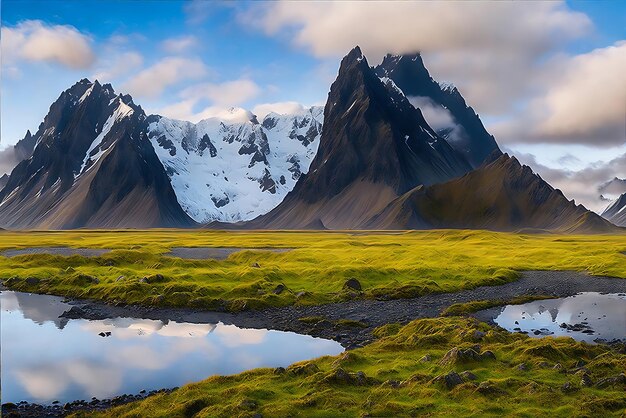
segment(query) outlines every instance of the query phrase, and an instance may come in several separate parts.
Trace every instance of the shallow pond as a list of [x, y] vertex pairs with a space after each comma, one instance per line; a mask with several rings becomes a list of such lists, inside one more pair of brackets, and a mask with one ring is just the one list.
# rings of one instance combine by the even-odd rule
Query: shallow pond
[[540, 337], [548, 335], [559, 336], [569, 336], [582, 341], [592, 342], [598, 340], [611, 341], [617, 339], [626, 340], [626, 294], [604, 294], [592, 292], [588, 292], [565, 298], [536, 301], [520, 305], [509, 305], [501, 309], [500, 313], [493, 320], [500, 326], [511, 331], [524, 332], [532, 336]]
[[233, 253], [244, 251], [263, 251], [277, 253], [289, 252], [292, 248], [274, 248], [266, 247], [252, 248], [230, 247], [172, 247], [170, 251], [164, 254], [165, 256], [176, 257], [184, 259], [208, 259], [223, 260]]
[[1, 307], [2, 403], [24, 401], [48, 404], [56, 400], [63, 402], [80, 399], [105, 398], [163, 388], [169, 388], [204, 379], [212, 375], [235, 374], [252, 368], [287, 366], [292, 363], [325, 355], [337, 355], [344, 349], [336, 342], [293, 333], [259, 329], [245, 329], [230, 325], [181, 323], [132, 318], [116, 318], [104, 320], [64, 319], [58, 317], [72, 306], [59, 297], [7, 291], [1, 291], [0, 296]]

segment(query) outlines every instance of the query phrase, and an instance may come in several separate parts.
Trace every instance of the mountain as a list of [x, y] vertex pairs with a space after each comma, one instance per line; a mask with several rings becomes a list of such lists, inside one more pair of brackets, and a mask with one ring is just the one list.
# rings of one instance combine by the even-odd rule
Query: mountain
[[0, 176], [0, 190], [2, 190], [7, 183], [9, 178], [8, 174], [3, 174], [5, 175]]
[[259, 123], [255, 115], [243, 109], [232, 109], [224, 117], [206, 119], [196, 124], [155, 116], [148, 117], [148, 135], [159, 159], [165, 168], [180, 204], [187, 213], [199, 223], [215, 220], [230, 222], [251, 219], [270, 210], [280, 203], [302, 174], [307, 171], [317, 149], [323, 121], [322, 107], [313, 107], [300, 114], [290, 115], [269, 114]]
[[618, 226], [622, 226], [626, 227], [626, 193], [621, 195], [621, 196], [608, 206], [602, 214], [602, 216]]
[[499, 152], [499, 148], [493, 136], [487, 132], [478, 116], [472, 108], [467, 105], [457, 88], [450, 84], [440, 84], [433, 80], [425, 66], [419, 53], [409, 55], [387, 55], [375, 69], [377, 75], [383, 79], [392, 80], [395, 85], [406, 96], [410, 102], [423, 111], [428, 121], [442, 138], [447, 140], [452, 147], [464, 155], [474, 168], [480, 166], [484, 160], [495, 152]]
[[316, 152], [323, 123], [323, 108], [314, 107], [292, 115], [269, 114], [259, 123], [255, 115], [242, 109], [234, 109], [219, 118], [210, 118], [195, 124], [154, 115], [149, 116], [126, 95], [116, 95], [112, 87], [84, 79], [61, 94], [34, 135], [29, 132], [14, 148], [21, 161], [9, 177], [0, 179], [0, 225], [15, 228], [138, 227], [183, 227], [214, 220], [230, 222], [250, 219], [267, 212], [278, 204], [307, 170]]
[[594, 213], [566, 198], [560, 190], [556, 190], [538, 176], [527, 166], [521, 165], [516, 158], [504, 154], [495, 160], [484, 165], [460, 178], [428, 187], [419, 186], [391, 202], [387, 207], [367, 223], [367, 227], [373, 229], [423, 229], [444, 228], [483, 229], [507, 231], [518, 230], [548, 230], [569, 233], [610, 232], [616, 230], [615, 226]]
[[67, 90], [53, 103], [45, 119], [32, 139], [36, 145], [30, 157], [22, 161], [13, 169], [5, 187], [0, 192], [0, 222], [2, 226], [14, 228], [47, 228], [54, 229], [88, 227], [101, 228], [175, 226], [193, 226], [193, 222], [180, 207], [168, 178], [146, 135], [146, 114], [126, 95], [116, 95], [111, 86], [83, 79]]
[[471, 165], [427, 124], [421, 112], [413, 106], [401, 92], [383, 83], [370, 66], [357, 46], [342, 60], [337, 78], [331, 87], [324, 111], [324, 126], [318, 151], [311, 164], [309, 172], [300, 179], [282, 203], [268, 214], [252, 222], [251, 227], [279, 228], [305, 228], [317, 225], [332, 229], [357, 228], [385, 207], [389, 202], [418, 185], [429, 185], [446, 181], [462, 175], [471, 170]]

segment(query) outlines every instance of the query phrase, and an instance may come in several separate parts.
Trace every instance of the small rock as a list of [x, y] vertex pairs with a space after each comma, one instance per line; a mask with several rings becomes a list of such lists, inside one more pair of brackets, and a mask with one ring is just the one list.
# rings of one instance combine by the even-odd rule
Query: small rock
[[561, 387], [561, 391], [564, 393], [570, 393], [575, 391], [577, 389], [569, 382], [565, 382]]
[[250, 265], [252, 266], [249, 267], [255, 268], [259, 268], [261, 267], [259, 263], [257, 262], [254, 263]]
[[452, 389], [458, 385], [463, 383], [461, 376], [457, 373], [453, 371], [451, 371], [451, 372], [444, 376], [444, 380], [445, 384], [448, 389]]
[[585, 373], [585, 374], [582, 375], [581, 380], [581, 386], [585, 387], [589, 387], [593, 386], [593, 382], [590, 376], [590, 375]]
[[433, 360], [433, 356], [429, 354], [425, 354], [419, 361], [422, 363], [429, 362]]
[[477, 380], [477, 376], [471, 372], [469, 371], [464, 371], [460, 373], [460, 375], [464, 380], [469, 381]]
[[618, 375], [601, 379], [595, 385], [595, 387], [600, 388], [605, 388], [610, 386], [621, 385], [626, 385], [626, 374], [623, 373]]
[[274, 369], [274, 374], [280, 375], [281, 374], [285, 373], [286, 369], [283, 367], [278, 367]]
[[529, 369], [529, 367], [525, 364], [527, 363], [522, 363], [517, 366], [517, 370], [524, 371], [528, 371]]
[[482, 340], [485, 336], [486, 334], [483, 332], [479, 330], [475, 330], [472, 335], [472, 338], [477, 341], [478, 341]]
[[483, 395], [494, 394], [499, 392], [499, 389], [495, 387], [492, 383], [488, 382], [485, 381], [480, 383], [477, 388], [477, 391]]
[[32, 286], [34, 286], [40, 283], [40, 279], [33, 277], [27, 277], [25, 281], [27, 285]]
[[119, 282], [125, 280], [126, 277], [122, 275], [123, 276], [119, 276], [116, 280], [116, 282]]
[[258, 405], [256, 401], [249, 399], [243, 399], [239, 405], [239, 406], [244, 409], [251, 410], [257, 409]]
[[355, 278], [349, 278], [344, 284], [344, 288], [360, 291], [362, 290], [362, 287], [359, 281]]
[[282, 293], [286, 288], [286, 286], [282, 284], [278, 284], [273, 291], [274, 294], [278, 295]]

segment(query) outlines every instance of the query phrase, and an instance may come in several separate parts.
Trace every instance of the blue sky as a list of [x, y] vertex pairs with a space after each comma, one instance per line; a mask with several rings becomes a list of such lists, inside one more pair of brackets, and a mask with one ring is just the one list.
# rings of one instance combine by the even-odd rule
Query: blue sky
[[[195, 121], [236, 105], [261, 114], [270, 110], [295, 111], [302, 105], [323, 104], [341, 58], [354, 44], [360, 44], [373, 66], [385, 54], [422, 51], [426, 64], [435, 78], [455, 83], [501, 145], [574, 197], [592, 207], [604, 205], [596, 189], [613, 177], [626, 177], [621, 158], [626, 152], [622, 103], [626, 92], [623, 82], [626, 32], [626, 2], [610, 1], [528, 2], [503, 3], [487, 2], [316, 3], [278, 2], [138, 1], [50, 0], [46, 1], [2, 0], [2, 132], [0, 148], [17, 142], [29, 128], [34, 131], [59, 93], [84, 76], [112, 83], [117, 92], [129, 92], [147, 111]], [[576, 103], [591, 103], [592, 112]]]

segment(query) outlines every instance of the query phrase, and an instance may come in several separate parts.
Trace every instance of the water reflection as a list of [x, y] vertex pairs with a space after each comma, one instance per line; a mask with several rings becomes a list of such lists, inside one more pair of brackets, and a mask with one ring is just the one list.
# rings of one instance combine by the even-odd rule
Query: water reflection
[[71, 307], [58, 297], [11, 292], [0, 292], [2, 311], [2, 402], [15, 402], [25, 400], [30, 402], [49, 403], [56, 399], [62, 402], [78, 399], [105, 398], [124, 393], [136, 393], [143, 389], [148, 390], [178, 386], [216, 374], [234, 374], [251, 368], [286, 366], [294, 362], [325, 355], [337, 354], [344, 350], [336, 342], [290, 333], [267, 330], [244, 329], [231, 325], [182, 323], [132, 318], [115, 318], [97, 321], [81, 320], [59, 320], [58, 316]]
[[511, 331], [526, 332], [530, 335], [539, 337], [547, 335], [562, 336], [570, 336], [578, 340], [590, 342], [599, 339], [610, 341], [616, 339], [626, 339], [626, 294], [604, 294], [589, 292], [566, 298], [537, 301], [521, 305], [507, 305], [494, 320], [499, 325]]

